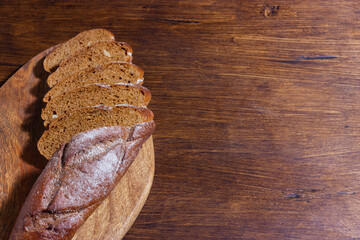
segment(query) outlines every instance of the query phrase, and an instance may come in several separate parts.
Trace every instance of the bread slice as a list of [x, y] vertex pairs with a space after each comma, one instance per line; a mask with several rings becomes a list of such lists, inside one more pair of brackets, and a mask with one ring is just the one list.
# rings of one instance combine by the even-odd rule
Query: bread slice
[[151, 98], [151, 93], [147, 88], [131, 84], [118, 83], [111, 85], [94, 84], [68, 91], [54, 97], [47, 103], [46, 107], [42, 110], [42, 114], [41, 116], [44, 121], [44, 126], [48, 126], [51, 122], [59, 116], [73, 110], [80, 108], [102, 105], [112, 107], [121, 104], [127, 104], [137, 106], [147, 106]]
[[47, 102], [54, 97], [66, 91], [84, 86], [95, 83], [107, 84], [107, 85], [121, 82], [125, 83], [129, 83], [138, 85], [142, 85], [144, 72], [141, 68], [133, 64], [121, 62], [111, 62], [101, 65], [87, 68], [78, 72], [71, 76], [59, 82], [52, 88], [46, 94], [43, 99], [44, 102]]
[[93, 44], [78, 52], [62, 62], [55, 72], [48, 76], [47, 82], [50, 87], [54, 87], [57, 83], [83, 69], [94, 66], [99, 65], [110, 62], [115, 61], [132, 62], [132, 49], [129, 44], [112, 41], [108, 41], [104, 42], [100, 42]]
[[137, 107], [129, 105], [120, 105], [113, 107], [105, 107], [107, 106], [84, 108], [75, 110], [63, 115], [59, 117], [50, 124], [49, 129], [44, 132], [37, 144], [39, 152], [49, 160], [55, 151], [59, 148], [61, 144], [68, 142], [72, 137], [79, 133], [98, 128], [112, 126], [122, 126], [129, 127], [142, 122], [152, 121], [153, 115], [152, 111], [144, 107]]
[[84, 31], [78, 34], [66, 42], [61, 44], [48, 54], [43, 63], [44, 68], [47, 72], [51, 72], [55, 70], [60, 65], [61, 61], [68, 58], [76, 52], [92, 44], [103, 41], [114, 41], [115, 39], [114, 35], [109, 31], [105, 29], [91, 29], [93, 30]]

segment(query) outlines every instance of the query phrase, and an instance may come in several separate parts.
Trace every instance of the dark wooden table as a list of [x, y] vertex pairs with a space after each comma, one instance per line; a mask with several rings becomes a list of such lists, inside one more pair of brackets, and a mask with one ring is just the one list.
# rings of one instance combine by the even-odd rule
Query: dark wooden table
[[[360, 233], [360, 44], [360, 3], [354, 0], [323, 1], [319, 0], [292, 0], [266, 1], [262, 0], [166, 1], [76, 1], [0, 1], [0, 80], [4, 81], [28, 60], [45, 49], [68, 39], [83, 30], [100, 27], [113, 31], [119, 40], [129, 42], [134, 47], [134, 62], [145, 69], [145, 86], [152, 90], [153, 99], [149, 107], [155, 112], [157, 127], [154, 137], [156, 160], [156, 172], [153, 187], [147, 202], [125, 239], [360, 239]], [[22, 187], [17, 187], [14, 194], [23, 200], [37, 176], [32, 176]], [[0, 195], [3, 208], [9, 193], [3, 190]], [[0, 231], [9, 231], [9, 227], [2, 225]], [[13, 223], [14, 219], [7, 219], [7, 223]]]

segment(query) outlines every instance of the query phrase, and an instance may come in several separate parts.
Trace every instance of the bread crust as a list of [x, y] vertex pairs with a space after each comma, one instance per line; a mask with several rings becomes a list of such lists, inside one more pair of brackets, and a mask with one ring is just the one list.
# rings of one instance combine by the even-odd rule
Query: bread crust
[[71, 56], [73, 53], [78, 51], [92, 44], [96, 43], [100, 41], [114, 41], [115, 37], [113, 33], [105, 29], [90, 29], [92, 30], [83, 31], [67, 41], [61, 44], [49, 53], [45, 59], [43, 64], [44, 68], [47, 72], [51, 72], [55, 71], [57, 67], [59, 67], [60, 63], [64, 60]]
[[[50, 102], [51, 98], [63, 92], [80, 87], [90, 84], [97, 83], [111, 84], [121, 82], [125, 83], [129, 81], [128, 79], [121, 79], [124, 81], [115, 80], [111, 79], [107, 80], [101, 73], [103, 73], [109, 69], [115, 68], [118, 66], [124, 67], [124, 71], [125, 71], [131, 68], [134, 68], [138, 75], [136, 82], [133, 82], [133, 84], [142, 85], [144, 72], [142, 68], [136, 65], [131, 63], [121, 62], [111, 62], [104, 64], [93, 67], [90, 67], [82, 70], [59, 82], [52, 88], [46, 93], [43, 99], [44, 102]], [[86, 79], [85, 85], [80, 81]], [[98, 73], [99, 78], [94, 77]], [[67, 87], [70, 85], [72, 87]]]
[[[89, 129], [93, 128], [98, 128], [108, 126], [113, 126], [120, 124], [117, 122], [113, 122], [117, 119], [110, 119], [108, 118], [109, 114], [114, 113], [125, 113], [122, 111], [134, 111], [138, 112], [141, 118], [136, 120], [133, 124], [125, 123], [129, 126], [137, 123], [150, 121], [153, 120], [154, 115], [153, 115], [152, 111], [145, 107], [138, 107], [130, 105], [122, 104], [113, 107], [101, 106], [92, 107], [77, 109], [62, 115], [57, 118], [49, 125], [49, 129], [45, 131], [39, 140], [37, 145], [40, 153], [48, 159], [49, 159], [56, 150], [62, 144], [67, 141], [71, 139], [71, 137], [83, 131], [91, 130]], [[104, 118], [109, 119], [107, 123], [101, 121], [91, 126], [97, 126], [89, 128], [88, 123], [90, 120], [94, 120], [94, 118], [86, 119], [88, 115], [89, 116], [96, 116], [96, 120], [99, 119], [101, 114], [105, 115]], [[81, 129], [81, 125], [73, 125], [84, 119], [84, 117], [87, 125], [85, 129]], [[66, 126], [68, 128], [65, 130]], [[54, 134], [56, 136], [54, 139]]]
[[10, 240], [30, 239], [43, 240], [55, 239], [70, 240], [78, 229], [98, 206], [109, 194], [120, 180], [136, 157], [142, 145], [150, 136], [155, 128], [155, 124], [152, 120], [131, 127], [115, 126], [100, 128], [81, 133], [72, 138], [68, 143], [62, 145], [54, 154], [32, 188], [20, 212], [10, 237]]
[[[145, 87], [132, 84], [118, 83], [110, 85], [98, 84], [93, 84], [64, 92], [54, 97], [50, 100], [42, 111], [41, 117], [44, 121], [44, 126], [47, 127], [58, 116], [75, 109], [101, 105], [105, 105], [110, 107], [121, 104], [127, 104], [146, 107], [151, 99], [151, 92]], [[95, 92], [97, 94], [91, 94]]]
[[[85, 69], [85, 68], [102, 64], [113, 61], [122, 61], [130, 63], [132, 62], [132, 47], [128, 44], [124, 42], [106, 41], [102, 41], [91, 45], [75, 53], [68, 58], [62, 61], [59, 67], [51, 74], [49, 76], [47, 80], [48, 85], [51, 87], [55, 86], [57, 83], [81, 70]], [[118, 52], [109, 57], [106, 57], [106, 51], [113, 48], [120, 49], [125, 53], [121, 54]], [[106, 47], [107, 50], [102, 48]], [[74, 68], [75, 70], [70, 70]]]

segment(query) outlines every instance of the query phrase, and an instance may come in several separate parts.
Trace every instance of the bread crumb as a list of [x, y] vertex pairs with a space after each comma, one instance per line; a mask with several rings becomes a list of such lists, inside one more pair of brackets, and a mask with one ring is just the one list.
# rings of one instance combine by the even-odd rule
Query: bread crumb
[[138, 79], [136, 84], [142, 84], [144, 80], [142, 77], [142, 79]]
[[110, 57], [111, 57], [110, 53], [106, 50], [103, 50], [105, 55], [105, 56]]

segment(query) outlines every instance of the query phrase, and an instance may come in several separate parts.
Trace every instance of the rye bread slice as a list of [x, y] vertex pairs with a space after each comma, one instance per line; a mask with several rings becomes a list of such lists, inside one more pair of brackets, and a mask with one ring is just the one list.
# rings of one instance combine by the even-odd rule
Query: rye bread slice
[[107, 84], [107, 85], [117, 83], [129, 83], [138, 85], [142, 85], [144, 72], [141, 68], [135, 65], [130, 63], [118, 62], [111, 62], [101, 65], [87, 68], [78, 72], [71, 76], [59, 82], [52, 88], [47, 92], [43, 99], [44, 102], [48, 102], [51, 98], [64, 92], [69, 90], [96, 83]]
[[91, 45], [85, 48], [71, 56], [67, 59], [61, 62], [61, 63], [57, 70], [50, 75], [47, 80], [48, 85], [51, 87], [55, 86], [57, 83], [83, 69], [94, 66], [100, 65], [106, 63], [115, 61], [130, 62], [132, 61], [132, 50], [131, 46], [126, 43], [117, 42], [113, 41], [106, 41], [104, 42], [99, 42]]
[[91, 30], [84, 31], [78, 34], [74, 37], [67, 41], [61, 44], [51, 52], [47, 56], [44, 60], [44, 69], [48, 72], [52, 72], [56, 70], [56, 69], [64, 59], [66, 59], [72, 55], [76, 52], [95, 43], [103, 41], [114, 41], [115, 39], [114, 35], [109, 31], [105, 29], [93, 29]]
[[103, 105], [110, 107], [121, 104], [125, 104], [137, 106], [147, 106], [151, 98], [151, 93], [147, 88], [131, 84], [118, 83], [111, 85], [94, 84], [68, 91], [54, 97], [50, 100], [42, 111], [42, 115], [41, 116], [44, 121], [44, 126], [48, 126], [51, 122], [59, 116], [66, 113], [79, 108], [89, 107]]
[[37, 144], [39, 152], [49, 160], [55, 151], [59, 148], [61, 144], [68, 142], [72, 137], [79, 133], [98, 128], [112, 126], [122, 126], [129, 127], [142, 122], [152, 121], [153, 117], [153, 112], [145, 107], [137, 107], [129, 105], [119, 105], [114, 107], [109, 107], [103, 106], [78, 109], [67, 113], [59, 117], [50, 124], [49, 129], [44, 132]]

